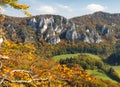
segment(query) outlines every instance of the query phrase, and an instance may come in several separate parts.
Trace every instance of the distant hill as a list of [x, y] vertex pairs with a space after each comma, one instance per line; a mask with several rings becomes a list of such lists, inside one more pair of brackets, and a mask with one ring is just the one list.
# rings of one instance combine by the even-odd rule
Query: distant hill
[[86, 31], [91, 31], [92, 33], [92, 31], [96, 32], [103, 38], [107, 40], [113, 41], [114, 40], [119, 40], [120, 38], [120, 15], [119, 13], [115, 14], [114, 14], [103, 12], [99, 11], [101, 12], [96, 12], [92, 14], [82, 16], [78, 17], [71, 18], [70, 20], [76, 24], [77, 25], [81, 27], [84, 26], [82, 27], [86, 27]]
[[[54, 87], [63, 86], [67, 87], [72, 86], [81, 87], [85, 86], [96, 87], [105, 87], [109, 86], [114, 87], [120, 87], [120, 84], [112, 82], [110, 81], [116, 80], [116, 82], [120, 82], [119, 70], [117, 70], [118, 66], [109, 66], [106, 64], [116, 65], [120, 65], [119, 57], [120, 47], [120, 14], [113, 14], [102, 12], [97, 12], [92, 14], [76, 17], [70, 19], [57, 15], [39, 15], [31, 17], [16, 17], [6, 16], [1, 14], [0, 17], [0, 56], [6, 56], [10, 58], [10, 60], [3, 60], [0, 57], [0, 87], [3, 85], [13, 87], [21, 85], [25, 87], [38, 87], [49, 86]], [[13, 69], [18, 69], [22, 70], [22, 73], [18, 73], [14, 74], [10, 73], [15, 70]], [[23, 70], [27, 70], [31, 71], [28, 78]], [[88, 70], [92, 75], [92, 76], [87, 73]], [[17, 80], [21, 80], [17, 82], [19, 84], [15, 84]], [[99, 76], [99, 78], [95, 78], [94, 76]], [[24, 78], [26, 82], [20, 82], [23, 81]], [[58, 62], [55, 63], [53, 59]], [[67, 65], [72, 66], [72, 67], [65, 66]], [[87, 71], [83, 70], [86, 69]], [[27, 85], [26, 83], [27, 80]]]
[[[0, 17], [1, 21], [0, 26], [1, 30], [1, 34], [6, 38], [11, 40], [15, 42], [25, 42], [34, 43], [36, 44], [42, 41], [45, 41], [52, 44], [56, 44], [60, 42], [60, 41], [64, 39], [69, 41], [76, 42], [83, 42], [94, 43], [98, 43], [106, 41], [115, 42], [120, 39], [120, 14], [113, 14], [102, 12], [95, 12], [97, 13], [82, 16], [78, 17], [70, 18], [72, 19], [67, 19], [64, 17], [57, 15], [41, 15], [30, 17], [22, 18], [18, 17], [14, 17], [6, 16], [3, 21], [2, 17]], [[4, 32], [4, 36], [3, 34]]]

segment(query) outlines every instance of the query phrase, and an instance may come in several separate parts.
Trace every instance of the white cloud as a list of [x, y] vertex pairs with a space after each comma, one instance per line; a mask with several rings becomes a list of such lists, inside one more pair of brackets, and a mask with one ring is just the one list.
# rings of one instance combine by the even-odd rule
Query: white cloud
[[69, 6], [65, 5], [63, 5], [59, 4], [58, 7], [65, 9], [69, 9]]
[[93, 11], [103, 11], [107, 8], [106, 7], [98, 4], [89, 4], [86, 8], [87, 10], [95, 12]]
[[72, 11], [73, 11], [71, 7], [66, 5], [58, 4], [58, 7], [65, 10]]
[[36, 9], [37, 10], [43, 13], [55, 13], [56, 11], [56, 9], [51, 6], [50, 6], [44, 5], [46, 6], [42, 6]]
[[0, 8], [0, 13], [4, 13], [6, 10], [1, 7]]

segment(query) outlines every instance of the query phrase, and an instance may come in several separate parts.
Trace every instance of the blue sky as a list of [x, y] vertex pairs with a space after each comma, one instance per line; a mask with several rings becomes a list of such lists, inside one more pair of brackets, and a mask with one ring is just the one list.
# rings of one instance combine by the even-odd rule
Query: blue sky
[[[69, 18], [77, 16], [86, 15], [84, 14], [89, 14], [93, 13], [97, 11], [103, 11], [113, 13], [120, 13], [120, 0], [19, 0], [19, 3], [23, 3], [32, 6], [27, 10], [33, 15], [48, 14], [52, 14], [61, 15], [65, 17]], [[23, 16], [21, 17], [25, 16], [23, 12], [20, 10], [16, 10], [12, 8], [9, 5], [8, 7], [4, 8], [6, 7], [0, 7], [0, 8], [4, 9], [0, 12], [6, 14], [6, 15], [15, 16]]]

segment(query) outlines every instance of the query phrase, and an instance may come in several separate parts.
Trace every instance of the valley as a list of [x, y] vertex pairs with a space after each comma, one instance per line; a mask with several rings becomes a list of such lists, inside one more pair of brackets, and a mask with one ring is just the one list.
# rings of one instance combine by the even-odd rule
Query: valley
[[[87, 53], [79, 53], [75, 54], [69, 54], [61, 55], [53, 57], [54, 61], [58, 62], [56, 61], [60, 61], [64, 60], [62, 61], [66, 60], [67, 61], [68, 60], [69, 61], [68, 58], [75, 58], [80, 55], [88, 56], [93, 58], [94, 60], [94, 58], [99, 60], [103, 59], [99, 57], [99, 56]], [[94, 69], [88, 69], [90, 68], [86, 69], [86, 71], [90, 73], [90, 75], [91, 75], [97, 78], [105, 80], [109, 80], [113, 82], [117, 82], [115, 80], [111, 78], [108, 74], [103, 71], [96, 68]], [[115, 69], [115, 70], [118, 74], [120, 77], [120, 69], [119, 68], [120, 66], [114, 66], [108, 65], [106, 66], [110, 68], [111, 67]], [[67, 64], [71, 63], [73, 62], [67, 62], [69, 63], [64, 63]], [[94, 68], [94, 64], [92, 64], [93, 66]], [[85, 62], [87, 62], [86, 60]], [[89, 59], [89, 61], [90, 61], [90, 60]], [[92, 60], [91, 59], [91, 61], [92, 61]], [[74, 62], [75, 62], [75, 61], [74, 60]], [[82, 62], [82, 61], [81, 60], [81, 62]], [[86, 65], [86, 64], [85, 63], [85, 65]], [[89, 65], [89, 64], [88, 63], [88, 65]], [[105, 64], [104, 63], [104, 65], [105, 65]]]
[[[57, 15], [40, 15], [29, 17], [21, 17], [23, 18], [18, 17], [6, 16], [1, 14], [0, 17], [0, 55], [0, 87], [4, 85], [8, 87], [120, 87], [120, 43], [119, 39], [120, 39], [120, 14], [114, 14], [103, 12], [95, 12], [95, 13], [82, 16], [68, 19], [64, 17]], [[9, 59], [4, 59], [5, 56], [9, 57]]]

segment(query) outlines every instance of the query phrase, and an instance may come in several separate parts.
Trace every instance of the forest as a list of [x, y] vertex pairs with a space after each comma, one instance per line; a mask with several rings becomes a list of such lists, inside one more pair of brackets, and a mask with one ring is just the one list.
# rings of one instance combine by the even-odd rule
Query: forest
[[[28, 17], [23, 18], [6, 16], [6, 15], [0, 13], [0, 87], [120, 87], [120, 45], [119, 36], [120, 32], [119, 31], [120, 27], [119, 24], [119, 15], [100, 12], [89, 15], [82, 16], [69, 19], [69, 20], [61, 16], [57, 15], [47, 15], [33, 16], [28, 12], [29, 6], [25, 4], [20, 4], [18, 0], [0, 0], [0, 6], [6, 7], [9, 6], [15, 9], [20, 10]], [[57, 28], [56, 32], [52, 32]], [[117, 24], [113, 24], [114, 21]], [[2, 9], [0, 7], [0, 12]], [[111, 25], [112, 22], [112, 27]]]

